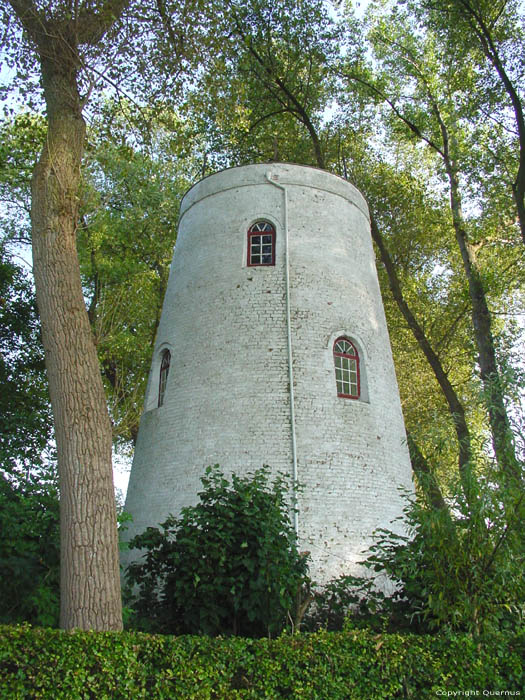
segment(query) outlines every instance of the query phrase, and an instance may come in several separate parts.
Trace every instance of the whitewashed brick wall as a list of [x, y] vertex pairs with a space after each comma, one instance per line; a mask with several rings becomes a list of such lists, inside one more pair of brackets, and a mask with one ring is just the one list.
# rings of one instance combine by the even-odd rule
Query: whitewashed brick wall
[[[366, 203], [358, 191], [342, 179], [315, 168], [284, 164], [263, 164], [229, 169], [203, 179], [186, 194], [181, 207], [181, 222], [166, 295], [125, 506], [133, 516], [129, 537], [195, 501], [204, 467], [218, 462], [225, 471], [245, 473], [268, 463], [274, 471], [291, 473], [292, 465], [284, 273], [284, 192], [266, 179], [268, 174], [287, 188], [291, 301], [291, 323], [299, 481], [305, 486], [299, 500], [299, 532], [302, 548], [311, 552], [316, 580], [356, 571], [355, 563], [368, 547], [375, 528], [387, 526], [403, 509], [398, 487], [411, 488], [411, 472], [397, 386], [375, 266]], [[361, 352], [362, 400], [337, 398], [332, 351], [336, 337], [346, 334]], [[247, 229], [260, 218], [271, 222], [276, 228], [276, 263], [274, 267], [247, 267]], [[163, 407], [157, 408], [160, 357], [165, 347], [171, 351], [171, 365]]]

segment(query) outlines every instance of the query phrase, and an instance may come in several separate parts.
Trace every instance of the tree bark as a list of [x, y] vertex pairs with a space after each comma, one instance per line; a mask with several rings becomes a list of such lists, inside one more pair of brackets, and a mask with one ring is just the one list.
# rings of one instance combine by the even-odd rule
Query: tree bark
[[42, 78], [47, 108], [48, 130], [46, 142], [39, 161], [35, 167], [32, 185], [32, 206], [33, 260], [36, 289], [55, 425], [60, 484], [61, 544], [61, 590], [60, 627], [103, 630], [122, 629], [118, 543], [111, 456], [112, 446], [111, 427], [94, 343], [82, 291], [76, 245], [80, 167], [84, 147], [85, 129], [76, 79], [76, 68], [71, 57], [62, 56], [60, 66], [55, 58], [41, 57]]
[[464, 223], [459, 186], [454, 163], [450, 155], [448, 131], [436, 107], [436, 114], [442, 134], [443, 142], [443, 159], [449, 183], [450, 205], [453, 227], [463, 263], [463, 267], [468, 284], [474, 333], [477, 348], [480, 373], [484, 388], [495, 457], [502, 472], [513, 482], [520, 482], [520, 471], [515, 454], [512, 432], [505, 405], [505, 399], [502, 380], [497, 363], [496, 352], [492, 331], [492, 318], [488, 305], [480, 271], [477, 263], [475, 250], [470, 242]]
[[120, 630], [122, 626], [118, 540], [111, 457], [112, 447], [111, 427], [96, 352], [82, 290], [76, 244], [81, 160], [84, 152], [85, 128], [77, 79], [82, 62], [78, 47], [83, 44], [96, 46], [121, 13], [129, 0], [108, 0], [95, 6], [81, 4], [39, 8], [33, 0], [8, 0], [23, 28], [40, 68], [47, 113], [48, 132], [42, 154], [33, 171], [31, 214], [34, 276], [55, 426], [60, 486], [61, 548], [61, 581], [60, 626], [66, 629]]
[[371, 214], [371, 229], [372, 237], [379, 251], [381, 259], [385, 267], [389, 281], [389, 285], [393, 296], [406, 322], [413, 334], [433, 371], [449, 407], [449, 411], [453, 421], [459, 446], [458, 461], [459, 470], [466, 496], [468, 499], [470, 490], [470, 471], [469, 466], [472, 459], [471, 439], [465, 416], [465, 412], [462, 404], [443, 367], [439, 358], [432, 347], [422, 328], [413, 314], [404, 297], [394, 264], [387, 249], [374, 216]]

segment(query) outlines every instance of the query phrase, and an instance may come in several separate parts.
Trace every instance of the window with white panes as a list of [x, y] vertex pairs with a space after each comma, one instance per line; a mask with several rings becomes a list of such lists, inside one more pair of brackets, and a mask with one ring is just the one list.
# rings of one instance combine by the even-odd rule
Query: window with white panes
[[258, 221], [252, 225], [248, 231], [248, 258], [247, 262], [248, 266], [270, 266], [275, 265], [275, 229], [271, 224], [265, 221]]
[[358, 399], [360, 396], [360, 380], [359, 357], [358, 351], [352, 342], [346, 338], [342, 337], [335, 341], [333, 350], [337, 393], [339, 397], [345, 398]]

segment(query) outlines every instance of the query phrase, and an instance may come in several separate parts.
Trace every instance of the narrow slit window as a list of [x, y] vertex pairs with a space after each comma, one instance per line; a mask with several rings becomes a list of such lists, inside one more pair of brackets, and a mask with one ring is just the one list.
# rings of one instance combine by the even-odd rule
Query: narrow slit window
[[265, 221], [258, 221], [249, 228], [248, 233], [248, 266], [270, 266], [275, 265], [275, 229], [271, 224]]
[[357, 350], [351, 341], [346, 338], [339, 338], [335, 341], [333, 350], [337, 393], [338, 397], [354, 399], [359, 399], [360, 395], [360, 378], [359, 355]]
[[158, 407], [163, 406], [166, 388], [168, 375], [169, 373], [171, 356], [169, 350], [165, 350], [162, 355], [161, 365], [160, 367], [159, 384]]

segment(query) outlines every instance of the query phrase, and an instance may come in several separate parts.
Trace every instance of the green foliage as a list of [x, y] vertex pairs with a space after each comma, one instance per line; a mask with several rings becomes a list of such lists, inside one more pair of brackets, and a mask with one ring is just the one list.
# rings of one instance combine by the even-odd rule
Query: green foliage
[[26, 244], [30, 242], [30, 185], [33, 166], [43, 146], [45, 135], [45, 120], [39, 115], [25, 111], [0, 124], [0, 228], [2, 232], [2, 238]]
[[128, 446], [136, 440], [147, 375], [164, 296], [178, 223], [179, 201], [189, 186], [190, 161], [180, 155], [183, 139], [175, 114], [167, 113], [172, 129], [171, 135], [153, 117], [148, 129], [130, 131], [129, 122], [138, 119], [131, 105], [109, 102], [104, 105], [101, 119], [92, 124], [89, 134], [90, 143], [84, 173], [82, 225], [77, 239], [84, 293], [89, 300], [88, 310], [114, 428], [114, 439], [120, 445]]
[[213, 167], [271, 160], [292, 161], [315, 165], [322, 165], [324, 145], [316, 139], [323, 112], [333, 98], [334, 80], [333, 64], [338, 52], [340, 38], [335, 23], [330, 20], [326, 4], [318, 0], [305, 3], [295, 3], [279, 0], [269, 3], [264, 0], [243, 0], [229, 7], [224, 14], [220, 28], [226, 37], [210, 60], [211, 66], [196, 86], [189, 103], [196, 119], [207, 132], [209, 149], [207, 163]]
[[321, 632], [309, 635], [284, 635], [274, 640], [260, 639], [153, 636], [140, 633], [70, 633], [25, 627], [0, 627], [0, 676], [2, 680], [2, 697], [8, 700], [29, 697], [57, 700], [79, 700], [90, 697], [99, 700], [170, 700], [174, 698], [232, 700], [237, 698], [275, 700], [286, 698], [309, 700], [392, 700], [396, 698], [428, 699], [462, 689], [519, 694], [525, 686], [525, 633], [486, 637], [480, 645], [464, 635], [447, 636], [381, 635], [354, 630], [337, 633]]
[[[377, 165], [370, 156], [375, 146], [370, 137], [365, 147], [366, 166], [352, 163], [353, 181], [366, 195], [389, 250], [405, 300], [437, 356], [465, 412], [473, 452], [478, 459], [489, 423], [496, 444], [511, 445], [508, 435], [493, 419], [495, 413], [505, 419], [504, 402], [498, 400], [498, 381], [490, 381], [513, 356], [499, 348], [514, 346], [522, 352], [522, 331], [507, 320], [518, 315], [522, 306], [523, 250], [513, 206], [509, 175], [515, 168], [519, 147], [504, 98], [489, 89], [479, 62], [479, 52], [472, 51], [472, 28], [454, 20], [445, 32], [443, 25], [452, 6], [468, 7], [468, 2], [385, 2], [371, 3], [368, 9], [369, 47], [373, 52], [359, 62], [345, 59], [345, 73], [353, 79], [348, 89], [360, 92], [366, 84], [369, 104], [377, 104], [376, 129], [382, 136], [376, 151]], [[437, 430], [440, 450], [439, 477], [444, 478], [457, 468], [458, 438], [452, 434], [453, 416], [446, 417], [444, 398], [426, 361], [387, 293], [386, 308], [407, 425], [424, 455], [435, 454]], [[476, 331], [479, 320], [477, 303], [485, 290], [492, 333]], [[469, 260], [479, 278], [470, 278], [456, 242], [463, 236], [469, 251]], [[511, 5], [497, 9], [485, 2], [471, 4], [503, 19]], [[484, 406], [478, 401], [480, 374], [484, 385], [493, 389]], [[455, 198], [455, 209], [449, 212], [444, 186], [447, 179]], [[509, 49], [523, 55], [523, 42], [518, 31]], [[478, 296], [468, 291], [479, 279]], [[484, 341], [494, 336], [494, 348]], [[371, 160], [371, 178], [365, 170]], [[385, 275], [380, 272], [385, 290]]]
[[158, 528], [149, 528], [131, 541], [130, 547], [146, 549], [144, 558], [128, 568], [128, 581], [140, 589], [136, 605], [139, 623], [164, 632], [204, 633], [209, 635], [232, 634], [251, 636], [276, 635], [284, 628], [293, 613], [302, 585], [306, 583], [307, 561], [297, 550], [295, 534], [290, 522], [288, 498], [290, 491], [286, 480], [280, 476], [270, 484], [268, 468], [264, 468], [245, 478], [232, 474], [231, 485], [216, 465], [207, 469], [202, 481], [204, 489], [199, 495], [199, 504], [183, 509], [179, 520], [171, 517]]
[[468, 503], [464, 495], [464, 484], [454, 486], [450, 510], [435, 510], [424, 503], [424, 498], [408, 497], [402, 527], [396, 531], [379, 530], [364, 565], [384, 580], [389, 577], [394, 593], [386, 595], [376, 588], [372, 577], [362, 578], [345, 577], [332, 582], [318, 594], [308, 623], [311, 628], [322, 624], [331, 629], [342, 629], [344, 618], [352, 625], [416, 631], [446, 630], [467, 632], [478, 638], [484, 634], [522, 626], [525, 612], [525, 584], [522, 573], [525, 562], [525, 543], [522, 523], [524, 515], [523, 495], [518, 491], [496, 489], [493, 481], [484, 478], [472, 483]]
[[59, 504], [55, 478], [41, 478], [37, 481], [28, 480], [19, 485], [12, 480], [0, 475], [0, 557], [0, 623], [15, 623], [26, 621], [36, 625], [57, 626], [59, 615]]
[[312, 632], [323, 628], [329, 631], [341, 631], [350, 625], [355, 628], [384, 630], [389, 621], [385, 608], [386, 595], [375, 587], [373, 579], [350, 575], [344, 575], [330, 581], [320, 589], [315, 590], [313, 604], [307, 612], [304, 621], [304, 628]]
[[4, 623], [26, 621], [42, 625], [56, 625], [58, 621], [59, 558], [59, 526], [57, 482], [51, 442], [52, 424], [42, 348], [33, 290], [25, 274], [0, 247], [0, 533], [0, 621]]
[[51, 436], [51, 415], [45, 373], [43, 350], [40, 339], [34, 294], [24, 271], [13, 263], [0, 244], [0, 470], [11, 475], [26, 473], [44, 462], [43, 454]]
[[465, 630], [478, 636], [484, 632], [522, 623], [525, 609], [525, 584], [522, 574], [525, 561], [525, 543], [523, 529], [523, 495], [518, 492], [502, 494], [490, 481], [480, 479], [478, 483], [472, 483], [468, 505], [463, 493], [463, 487], [457, 486], [451, 513], [432, 510], [419, 500], [411, 498], [405, 512], [409, 536], [402, 536], [386, 531], [381, 532], [366, 563], [375, 570], [386, 572], [398, 587], [393, 601], [405, 609], [405, 614], [423, 626]]

